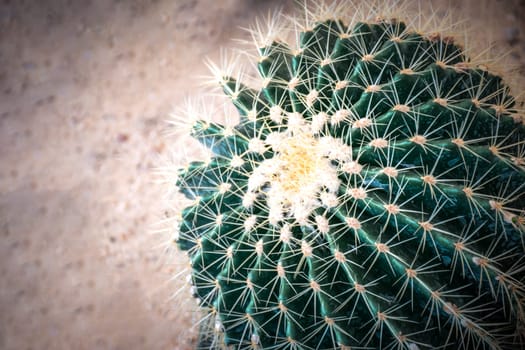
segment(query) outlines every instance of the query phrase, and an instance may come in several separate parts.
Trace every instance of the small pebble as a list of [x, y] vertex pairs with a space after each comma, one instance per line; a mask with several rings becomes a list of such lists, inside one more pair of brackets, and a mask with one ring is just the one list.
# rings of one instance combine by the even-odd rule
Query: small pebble
[[510, 45], [514, 45], [518, 43], [519, 39], [519, 29], [515, 27], [508, 27], [504, 28], [504, 33], [505, 39]]
[[128, 134], [120, 133], [119, 135], [118, 133], [117, 140], [119, 143], [123, 143], [129, 140], [129, 136]]

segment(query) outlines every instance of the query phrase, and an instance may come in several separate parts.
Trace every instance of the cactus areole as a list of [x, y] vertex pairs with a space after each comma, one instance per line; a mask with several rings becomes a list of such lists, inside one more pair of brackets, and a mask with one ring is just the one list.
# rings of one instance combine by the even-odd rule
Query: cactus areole
[[205, 311], [209, 332], [203, 336], [210, 348], [265, 349], [518, 349], [523, 347], [525, 316], [525, 129], [522, 116], [502, 78], [470, 60], [451, 37], [423, 34], [407, 27], [402, 21], [381, 19], [349, 24], [333, 19], [322, 19], [299, 32], [295, 50], [279, 39], [259, 47], [258, 73], [264, 83], [260, 89], [251, 88], [231, 76], [221, 75], [218, 82], [241, 116], [235, 127], [197, 120], [191, 134], [213, 152], [210, 160], [191, 162], [178, 173], [177, 186], [194, 203], [181, 211], [177, 243], [190, 257], [192, 291]]

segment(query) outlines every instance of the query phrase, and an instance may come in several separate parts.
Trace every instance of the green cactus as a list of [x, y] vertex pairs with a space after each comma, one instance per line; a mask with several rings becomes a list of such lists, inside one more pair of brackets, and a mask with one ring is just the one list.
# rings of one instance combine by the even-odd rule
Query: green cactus
[[509, 89], [501, 77], [470, 60], [450, 36], [420, 33], [396, 18], [346, 22], [338, 19], [316, 18], [297, 34], [297, 50], [277, 39], [259, 48], [258, 71], [264, 86], [260, 89], [252, 89], [233, 77], [218, 73], [219, 83], [240, 114], [240, 121], [234, 128], [201, 120], [194, 123], [191, 135], [213, 152], [209, 160], [192, 162], [178, 173], [177, 188], [194, 203], [181, 211], [177, 244], [188, 253], [191, 263], [192, 291], [205, 311], [210, 330], [203, 341], [211, 348], [320, 349], [513, 349], [524, 348], [525, 295], [525, 126]]

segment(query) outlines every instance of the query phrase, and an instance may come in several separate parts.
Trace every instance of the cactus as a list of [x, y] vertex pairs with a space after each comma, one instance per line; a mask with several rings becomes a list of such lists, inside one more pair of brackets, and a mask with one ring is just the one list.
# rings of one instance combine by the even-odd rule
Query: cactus
[[[203, 323], [211, 325], [202, 342], [211, 348], [262, 349], [523, 349], [525, 317], [525, 128], [514, 98], [502, 78], [469, 58], [451, 36], [417, 32], [412, 25], [395, 18], [370, 16], [361, 22], [308, 13], [306, 24], [297, 33], [296, 49], [275, 37], [258, 47], [257, 69], [263, 86], [258, 90], [217, 69], [217, 82], [238, 111], [241, 120], [234, 127], [197, 119], [190, 134], [213, 153], [206, 161], [193, 161], [179, 171], [176, 186], [192, 203], [180, 213], [177, 243], [190, 257], [192, 291], [206, 313]], [[324, 12], [339, 13], [342, 8], [335, 5]]]

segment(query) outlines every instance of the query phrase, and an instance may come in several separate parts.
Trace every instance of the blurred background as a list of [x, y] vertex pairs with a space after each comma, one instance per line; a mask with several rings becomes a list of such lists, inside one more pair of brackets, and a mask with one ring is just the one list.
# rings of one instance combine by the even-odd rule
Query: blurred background
[[[185, 97], [199, 94], [203, 75], [208, 74], [203, 58], [219, 59], [220, 48], [238, 46], [231, 38], [247, 39], [250, 35], [242, 29], [254, 23], [254, 19], [280, 8], [286, 13], [293, 13], [298, 5], [291, 0], [0, 0], [0, 349], [190, 349], [195, 340], [195, 303], [190, 297], [182, 274], [188, 266], [184, 254], [164, 251], [170, 236], [155, 233], [163, 216], [162, 196], [165, 188], [156, 183], [153, 171], [170, 150], [170, 139], [165, 136], [170, 112], [183, 103]], [[432, 7], [439, 18], [447, 7], [471, 29], [470, 39], [487, 48], [489, 40], [515, 69], [514, 78], [525, 74], [525, 1], [505, 0], [463, 1], [421, 1], [413, 5], [426, 12]]]

